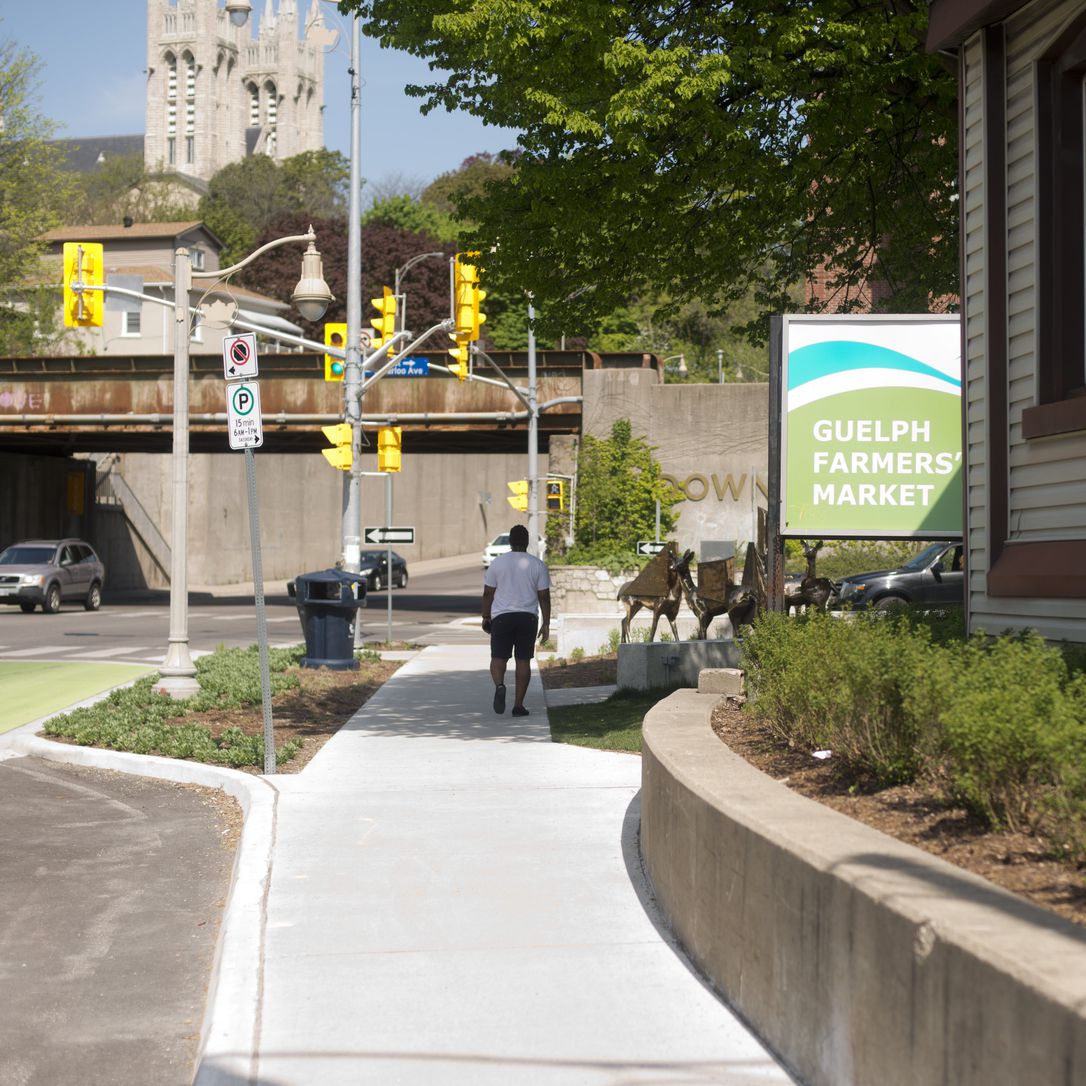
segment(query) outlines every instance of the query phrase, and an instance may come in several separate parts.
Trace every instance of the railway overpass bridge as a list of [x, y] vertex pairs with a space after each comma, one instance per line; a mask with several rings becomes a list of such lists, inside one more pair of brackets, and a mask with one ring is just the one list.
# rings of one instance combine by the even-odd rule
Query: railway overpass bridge
[[[172, 438], [172, 355], [33, 358], [0, 358], [0, 451], [57, 456], [81, 452], [169, 452]], [[502, 383], [461, 380], [433, 369], [426, 377], [384, 377], [365, 393], [362, 411], [367, 427], [402, 425], [405, 447], [417, 452], [523, 451], [528, 427], [526, 405]], [[343, 419], [343, 384], [324, 381], [323, 355], [312, 353], [261, 354], [259, 365], [265, 453], [314, 452], [328, 444], [319, 428]], [[584, 369], [661, 367], [654, 355], [603, 354], [587, 351], [546, 351], [537, 356], [537, 403], [554, 405], [540, 413], [540, 445], [545, 451], [552, 435], [580, 433]], [[219, 355], [192, 355], [190, 385], [190, 449], [194, 453], [227, 452], [225, 383]], [[527, 355], [523, 352], [491, 352], [492, 359], [514, 386], [527, 385]], [[421, 352], [415, 356], [443, 364], [449, 360], [446, 354]], [[498, 382], [498, 374], [484, 363], [475, 372]]]
[[[173, 356], [0, 358], [0, 545], [31, 536], [80, 535], [90, 539], [104, 556], [113, 588], [164, 586], [170, 565]], [[362, 479], [363, 525], [393, 523], [417, 526], [417, 544], [403, 550], [409, 560], [479, 550], [512, 516], [504, 500], [507, 482], [525, 476], [528, 432], [527, 405], [488, 367], [476, 371], [492, 380], [464, 382], [436, 368], [423, 377], [384, 377], [366, 392], [361, 409], [368, 430], [389, 424], [403, 426], [403, 471], [395, 477], [395, 515], [386, 521], [384, 480]], [[329, 445], [320, 428], [343, 420], [343, 384], [325, 381], [322, 353], [263, 354], [259, 361], [264, 441], [258, 460], [258, 486], [264, 532], [264, 566], [267, 577], [292, 576], [303, 569], [329, 566], [338, 554], [342, 513], [342, 476], [319, 455]], [[220, 355], [193, 355], [189, 391], [189, 571], [191, 584], [237, 583], [251, 579], [246, 549], [236, 545], [247, 533], [243, 459], [230, 450], [227, 437], [226, 388]], [[581, 431], [585, 370], [639, 370], [659, 380], [659, 362], [652, 356], [540, 351], [537, 360], [537, 402], [552, 405], [539, 414], [540, 471], [573, 472], [571, 443]], [[515, 387], [527, 386], [527, 354], [494, 351], [493, 362]], [[360, 466], [375, 468], [375, 435]], [[447, 354], [416, 355], [444, 365]]]

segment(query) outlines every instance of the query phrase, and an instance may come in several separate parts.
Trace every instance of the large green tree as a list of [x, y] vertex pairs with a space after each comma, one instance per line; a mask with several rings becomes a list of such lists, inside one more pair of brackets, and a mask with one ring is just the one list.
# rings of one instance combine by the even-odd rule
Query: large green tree
[[302, 153], [279, 164], [266, 155], [254, 155], [226, 166], [212, 177], [207, 195], [201, 200], [197, 214], [224, 242], [222, 264], [227, 265], [243, 257], [256, 246], [257, 241], [272, 221], [285, 216], [311, 217], [315, 219], [326, 219], [344, 214], [346, 207], [346, 188], [349, 178], [349, 165], [340, 152], [322, 150]]
[[[59, 268], [38, 270], [42, 250], [41, 235], [61, 222], [60, 211], [69, 199], [71, 178], [61, 170], [61, 154], [50, 141], [52, 127], [35, 109], [34, 100], [39, 62], [35, 56], [8, 40], [0, 44], [0, 292], [0, 353], [20, 353], [33, 350], [40, 339], [48, 340], [58, 335], [54, 313], [58, 296], [51, 292], [52, 306], [43, 305], [38, 290], [25, 287], [29, 280], [59, 282]], [[23, 288], [21, 298], [11, 291]]]
[[827, 264], [848, 298], [871, 277], [886, 285], [886, 307], [913, 311], [957, 290], [956, 85], [952, 71], [924, 50], [928, 5], [922, 0], [734, 0], [728, 3], [641, 0], [341, 0], [341, 9], [361, 12], [368, 34], [430, 60], [445, 80], [413, 89], [429, 108], [465, 109], [487, 121], [522, 131], [515, 172], [460, 209], [478, 224], [474, 242], [500, 243], [488, 265], [491, 276], [533, 291], [543, 326], [555, 330], [611, 312], [646, 284], [676, 301], [697, 297], [722, 312], [731, 300], [753, 293], [762, 314], [792, 308], [796, 282]]

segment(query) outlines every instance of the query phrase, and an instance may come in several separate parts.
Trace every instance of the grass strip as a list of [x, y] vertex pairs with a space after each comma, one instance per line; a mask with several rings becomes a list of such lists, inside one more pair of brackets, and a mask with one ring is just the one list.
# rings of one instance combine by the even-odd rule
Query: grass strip
[[2, 694], [0, 713], [0, 734], [71, 706], [147, 673], [152, 669], [146, 666], [103, 662], [0, 661], [0, 687]]
[[648, 691], [618, 691], [605, 701], [591, 704], [563, 706], [548, 709], [552, 740], [601, 750], [642, 752], [642, 727], [645, 715], [656, 703], [669, 695], [671, 690]]

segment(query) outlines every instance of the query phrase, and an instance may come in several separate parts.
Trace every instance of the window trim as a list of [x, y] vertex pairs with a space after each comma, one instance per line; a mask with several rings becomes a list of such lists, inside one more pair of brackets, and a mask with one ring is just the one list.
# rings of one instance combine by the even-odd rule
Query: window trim
[[[143, 335], [141, 325], [142, 309], [123, 311], [121, 315], [121, 327], [120, 336], [127, 338], [137, 338]], [[131, 327], [131, 319], [135, 317], [135, 331]]]
[[1086, 263], [1086, 29], [1086, 14], [1075, 21], [1045, 55], [1034, 65], [1037, 173], [1037, 402], [1022, 413], [1022, 436], [1028, 441], [1086, 429]]

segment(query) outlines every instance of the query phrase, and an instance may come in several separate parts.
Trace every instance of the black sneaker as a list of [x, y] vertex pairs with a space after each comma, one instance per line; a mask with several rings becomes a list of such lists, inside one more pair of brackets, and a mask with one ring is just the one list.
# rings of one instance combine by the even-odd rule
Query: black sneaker
[[514, 706], [511, 712], [511, 716], [520, 717], [529, 716], [529, 710], [522, 706]]
[[506, 685], [500, 684], [495, 687], [493, 702], [493, 708], [495, 713], [500, 714], [504, 713], [506, 700]]

